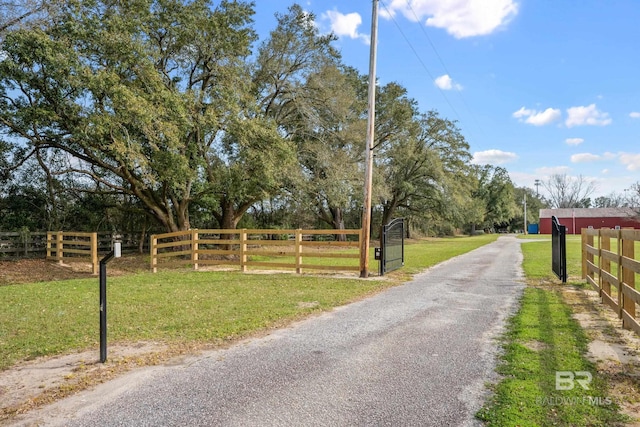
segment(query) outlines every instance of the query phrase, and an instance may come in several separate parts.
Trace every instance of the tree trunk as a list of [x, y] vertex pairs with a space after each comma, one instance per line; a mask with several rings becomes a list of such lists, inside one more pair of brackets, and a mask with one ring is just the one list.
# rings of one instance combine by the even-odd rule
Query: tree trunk
[[391, 221], [396, 210], [398, 206], [398, 201], [395, 195], [392, 199], [384, 203], [383, 207], [382, 226], [386, 225]]
[[144, 243], [146, 238], [147, 232], [147, 220], [146, 215], [143, 220], [143, 222], [140, 236], [139, 240], [138, 249], [139, 254], [143, 254], [144, 252]]
[[170, 212], [166, 212], [157, 207], [151, 209], [152, 215], [161, 225], [165, 228], [166, 232], [171, 233], [172, 232], [181, 231], [175, 222]]
[[391, 221], [392, 217], [392, 211], [385, 206], [383, 210], [382, 221], [382, 226], [386, 225]]
[[215, 215], [218, 221], [219, 225], [221, 229], [236, 229], [238, 223], [242, 215], [237, 212], [233, 203], [223, 199], [221, 202], [221, 214]]
[[189, 202], [185, 200], [181, 200], [177, 205], [176, 212], [178, 226], [179, 230], [190, 230], [190, 222], [188, 208]]
[[49, 168], [43, 159], [39, 150], [36, 150], [36, 157], [39, 164], [45, 173], [46, 177], [47, 190], [50, 206], [48, 224], [49, 229], [61, 230], [61, 226], [60, 219], [58, 214], [57, 197], [55, 189], [55, 180]]
[[[329, 208], [332, 216], [332, 225], [334, 229], [339, 230], [344, 230], [345, 228], [343, 214], [342, 209], [338, 207], [334, 208]], [[335, 239], [342, 242], [346, 241], [346, 234], [336, 234]]]
[[[237, 212], [233, 202], [229, 201], [224, 197], [221, 201], [221, 213], [214, 213], [214, 215], [218, 221], [220, 229], [226, 229], [235, 230], [242, 215]], [[229, 240], [233, 239], [233, 234], [220, 234], [220, 240]], [[232, 244], [222, 244], [219, 249], [226, 250], [232, 250]]]

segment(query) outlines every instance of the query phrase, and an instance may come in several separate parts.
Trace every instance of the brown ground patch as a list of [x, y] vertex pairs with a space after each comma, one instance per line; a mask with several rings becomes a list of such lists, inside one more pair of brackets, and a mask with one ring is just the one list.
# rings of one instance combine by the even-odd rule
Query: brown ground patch
[[[34, 259], [0, 260], [0, 286], [5, 285], [85, 278], [98, 277], [92, 274], [92, 264], [85, 259], [75, 262], [66, 263], [61, 265], [56, 262], [39, 258]], [[109, 275], [116, 276], [150, 270], [148, 256], [140, 255], [127, 255], [120, 258], [111, 260], [108, 265]]]
[[533, 351], [538, 352], [544, 350], [548, 348], [548, 344], [535, 340], [531, 340], [526, 342], [522, 343], [525, 347]]
[[607, 306], [602, 304], [596, 291], [567, 286], [562, 288], [563, 299], [570, 306], [574, 313], [573, 317], [578, 321], [591, 341], [588, 348], [588, 358], [595, 363], [599, 374], [609, 381], [611, 398], [619, 404], [623, 412], [636, 420], [631, 426], [640, 426], [640, 337], [630, 330], [622, 329], [622, 323], [615, 312]]
[[[0, 425], [11, 424], [16, 418], [20, 419], [35, 410], [89, 388], [113, 379], [127, 372], [138, 368], [165, 364], [169, 365], [177, 363], [184, 357], [197, 354], [202, 351], [215, 348], [215, 345], [203, 344], [176, 344], [170, 345], [158, 343], [143, 342], [143, 343], [109, 345], [108, 358], [104, 364], [99, 362], [99, 350], [45, 357], [18, 364], [9, 369], [0, 373]], [[231, 344], [234, 340], [217, 345], [221, 347]]]
[[44, 357], [18, 364], [7, 370], [0, 372], [0, 421], [5, 420], [39, 406], [56, 400], [92, 385], [103, 382], [124, 371], [159, 360], [161, 354], [166, 352], [167, 347], [154, 343], [137, 343], [132, 345], [117, 345], [108, 347], [108, 359], [105, 364], [99, 363], [99, 350], [95, 350], [63, 355]]

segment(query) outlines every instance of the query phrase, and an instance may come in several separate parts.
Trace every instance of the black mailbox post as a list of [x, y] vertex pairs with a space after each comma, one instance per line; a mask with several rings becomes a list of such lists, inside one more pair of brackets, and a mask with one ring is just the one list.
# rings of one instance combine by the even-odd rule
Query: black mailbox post
[[113, 250], [106, 255], [100, 262], [99, 278], [100, 282], [99, 294], [100, 320], [100, 362], [105, 364], [107, 357], [107, 300], [106, 277], [106, 264], [113, 258], [119, 258], [121, 255], [121, 243], [117, 240], [113, 245]]

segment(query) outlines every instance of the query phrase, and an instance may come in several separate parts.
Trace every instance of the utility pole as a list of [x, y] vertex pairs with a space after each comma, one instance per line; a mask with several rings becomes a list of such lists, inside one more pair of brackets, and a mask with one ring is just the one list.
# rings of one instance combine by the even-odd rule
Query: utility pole
[[378, 0], [373, 0], [372, 13], [369, 72], [368, 103], [368, 121], [365, 154], [365, 169], [364, 192], [364, 199], [362, 217], [362, 238], [360, 252], [360, 277], [367, 278], [369, 274], [369, 258], [370, 236], [371, 222], [372, 186], [373, 151], [375, 116], [376, 69], [377, 43], [378, 15]]
[[536, 179], [534, 184], [536, 188], [536, 197], [539, 198], [539, 187], [541, 184], [540, 180], [538, 179]]

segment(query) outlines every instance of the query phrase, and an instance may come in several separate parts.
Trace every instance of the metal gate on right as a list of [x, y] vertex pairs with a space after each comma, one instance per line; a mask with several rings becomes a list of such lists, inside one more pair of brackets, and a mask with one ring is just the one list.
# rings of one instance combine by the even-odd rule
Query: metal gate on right
[[560, 224], [556, 216], [552, 216], [552, 270], [563, 283], [566, 283], [567, 279], [566, 250], [566, 227]]
[[395, 270], [404, 266], [404, 246], [405, 224], [403, 217], [393, 220], [382, 227], [380, 255], [380, 276], [388, 272]]

